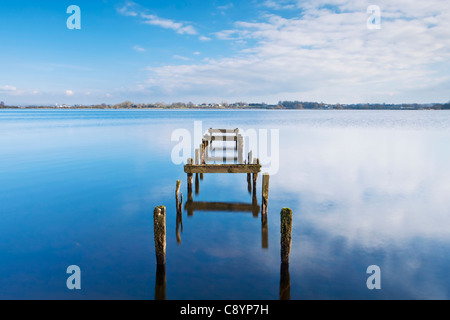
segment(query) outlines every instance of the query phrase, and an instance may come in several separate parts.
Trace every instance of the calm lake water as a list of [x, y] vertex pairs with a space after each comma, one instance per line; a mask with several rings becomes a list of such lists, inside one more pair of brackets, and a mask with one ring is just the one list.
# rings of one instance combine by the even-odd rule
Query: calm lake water
[[[193, 111], [1, 110], [0, 116], [0, 299], [154, 299], [157, 275], [153, 231], [153, 209], [161, 204], [167, 206], [167, 236], [166, 299], [280, 299], [280, 287], [290, 286], [290, 299], [450, 299], [450, 146], [450, 112], [440, 111]], [[194, 139], [194, 121], [201, 121], [203, 128], [237, 128], [256, 131], [260, 139], [278, 129], [279, 145], [273, 146], [279, 153], [278, 171], [271, 174], [267, 234], [262, 231], [261, 214], [207, 210], [197, 211], [191, 216], [183, 209], [183, 229], [177, 242], [175, 191], [176, 180], [181, 180], [183, 197], [187, 200], [187, 184], [183, 166], [172, 162], [172, 152], [179, 142], [172, 140], [172, 133], [178, 129], [188, 130]], [[193, 200], [201, 202], [252, 203], [245, 174], [206, 174]], [[292, 249], [288, 274], [280, 272], [280, 210], [285, 207], [293, 209]], [[66, 288], [67, 268], [70, 264], [81, 267], [82, 290], [72, 292]], [[381, 268], [381, 290], [369, 290], [365, 284], [369, 276], [366, 271], [372, 264]], [[257, 186], [258, 203], [261, 203], [261, 177]]]

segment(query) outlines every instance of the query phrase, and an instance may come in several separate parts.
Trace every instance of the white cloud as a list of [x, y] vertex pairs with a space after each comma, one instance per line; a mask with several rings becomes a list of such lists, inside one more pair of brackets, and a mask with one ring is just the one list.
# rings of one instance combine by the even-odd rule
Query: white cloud
[[124, 6], [117, 9], [118, 13], [119, 13], [125, 16], [131, 16], [135, 17], [139, 15], [138, 14], [135, 10], [132, 9], [136, 9], [137, 5], [136, 3], [131, 1], [127, 1]]
[[2, 85], [1, 87], [0, 85], [0, 92], [6, 93], [10, 93], [18, 91], [17, 90], [17, 88], [13, 86], [6, 85]]
[[[279, 15], [267, 15], [263, 21], [240, 21], [235, 23], [235, 28], [215, 33], [218, 39], [242, 43], [246, 41], [255, 44], [229, 58], [210, 60], [201, 64], [181, 66], [166, 66], [149, 69], [150, 75], [147, 85], [152, 92], [166, 94], [204, 95], [204, 99], [220, 94], [225, 99], [272, 97], [272, 101], [279, 99], [297, 99], [347, 103], [356, 102], [425, 102], [448, 101], [446, 90], [440, 89], [450, 86], [450, 77], [448, 73], [450, 57], [450, 2], [437, 0], [417, 4], [402, 0], [392, 1], [378, 1], [382, 11], [382, 30], [369, 30], [366, 24], [368, 17], [366, 4], [355, 1], [322, 1], [306, 3], [302, 1], [283, 2], [284, 5], [294, 5], [303, 9], [301, 17], [285, 18]], [[404, 101], [392, 101], [393, 97]]]
[[180, 34], [185, 34], [194, 35], [198, 34], [194, 27], [190, 25], [186, 25], [180, 22], [176, 22], [172, 20], [168, 19], [161, 18], [155, 15], [149, 14], [141, 14], [141, 17], [144, 18], [144, 23], [147, 24], [158, 26], [167, 29], [171, 29], [175, 31]]
[[173, 58], [175, 59], [187, 61], [192, 60], [189, 58], [184, 56], [178, 55], [174, 55]]
[[117, 9], [118, 13], [125, 16], [138, 17], [142, 19], [143, 23], [160, 27], [173, 30], [180, 34], [197, 35], [197, 30], [192, 26], [183, 22], [178, 22], [170, 19], [162, 18], [154, 14], [147, 14], [148, 10], [142, 7], [138, 4], [129, 0], [124, 6]]
[[70, 90], [66, 90], [65, 93], [66, 96], [73, 96], [74, 95], [74, 91]]
[[226, 10], [230, 9], [234, 7], [234, 4], [232, 3], [228, 3], [228, 4], [216, 7], [220, 10]]
[[146, 49], [143, 48], [137, 45], [136, 44], [133, 48], [135, 51], [140, 52], [146, 52]]
[[294, 9], [298, 6], [294, 3], [291, 2], [293, 1], [284, 1], [280, 0], [274, 1], [272, 0], [268, 0], [263, 2], [262, 6], [272, 9], [279, 10], [289, 10]]
[[200, 36], [199, 39], [200, 41], [205, 42], [213, 40], [212, 39], [208, 37], [204, 36]]

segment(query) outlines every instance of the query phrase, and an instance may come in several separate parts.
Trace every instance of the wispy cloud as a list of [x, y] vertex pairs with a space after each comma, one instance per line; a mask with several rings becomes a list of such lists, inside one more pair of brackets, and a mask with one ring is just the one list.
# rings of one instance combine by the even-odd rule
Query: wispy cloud
[[293, 9], [298, 8], [298, 2], [294, 2], [289, 0], [276, 0], [278, 1], [271, 0], [267, 0], [262, 3], [263, 8], [264, 7], [266, 7], [271, 9], [280, 10], [289, 10]]
[[5, 93], [9, 93], [16, 92], [17, 90], [17, 88], [13, 86], [7, 85], [0, 85], [0, 92]]
[[206, 36], [201, 36], [200, 35], [199, 40], [203, 42], [211, 41], [212, 39]]
[[198, 33], [195, 28], [190, 25], [186, 25], [186, 24], [180, 22], [176, 22], [172, 20], [168, 19], [161, 18], [155, 15], [149, 14], [141, 14], [141, 16], [144, 20], [143, 23], [158, 26], [167, 29], [171, 29], [175, 31], [179, 34], [184, 34], [195, 35]]
[[118, 13], [125, 16], [131, 16], [135, 17], [139, 15], [138, 14], [136, 10], [137, 5], [136, 3], [131, 1], [127, 1], [124, 5], [118, 8], [117, 9]]
[[126, 16], [137, 17], [141, 18], [143, 23], [156, 26], [163, 28], [172, 30], [179, 34], [197, 35], [198, 33], [196, 29], [191, 25], [184, 22], [180, 22], [165, 18], [160, 17], [154, 14], [149, 13], [148, 14], [149, 10], [132, 1], [128, 1], [121, 7], [117, 8], [117, 12], [122, 15]]
[[226, 10], [230, 9], [234, 7], [234, 4], [232, 3], [228, 3], [228, 4], [216, 7], [220, 10]]
[[175, 59], [187, 61], [192, 60], [189, 58], [184, 56], [178, 55], [174, 55], [173, 58]]
[[[380, 0], [379, 4], [382, 9], [382, 30], [369, 30], [366, 24], [368, 17], [366, 10], [370, 2], [333, 0], [312, 2], [296, 1], [283, 1], [282, 5], [301, 9], [301, 16], [289, 18], [274, 14], [267, 15], [261, 21], [237, 21], [232, 29], [215, 32], [217, 39], [238, 42], [247, 41], [254, 44], [230, 57], [219, 59], [211, 59], [203, 63], [183, 66], [166, 66], [149, 69], [148, 89], [155, 93], [223, 97], [228, 99], [270, 97], [273, 101], [279, 98], [287, 98], [347, 103], [366, 101], [386, 102], [431, 101], [449, 99], [441, 88], [450, 85], [450, 76], [444, 71], [450, 69], [450, 2], [434, 0], [424, 3], [413, 3], [402, 0], [393, 1]], [[436, 91], [441, 92], [437, 98]]]
[[139, 52], [146, 52], [146, 49], [143, 48], [138, 45], [136, 45], [132, 48], [136, 51]]

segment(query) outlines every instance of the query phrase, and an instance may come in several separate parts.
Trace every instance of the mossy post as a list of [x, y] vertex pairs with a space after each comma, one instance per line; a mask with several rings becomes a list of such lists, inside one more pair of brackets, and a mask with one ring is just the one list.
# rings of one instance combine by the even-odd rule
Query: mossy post
[[197, 149], [195, 151], [195, 165], [199, 165], [200, 163], [200, 151], [201, 150]]
[[165, 265], [166, 261], [166, 206], [160, 206], [155, 208], [154, 213], [154, 229], [155, 251], [156, 255], [157, 265]]
[[239, 164], [243, 164], [244, 160], [244, 140], [243, 136], [239, 135], [237, 139], [237, 141], [238, 149], [237, 147], [238, 153], [238, 162]]
[[204, 151], [204, 143], [203, 143], [199, 145], [199, 164], [205, 164]]
[[268, 173], [263, 173], [262, 198], [261, 218], [262, 234], [262, 248], [264, 249], [268, 249], [268, 231], [267, 210], [268, 205], [269, 187], [269, 177], [270, 177]]
[[269, 193], [269, 183], [270, 177], [269, 173], [265, 173], [263, 174], [262, 191], [262, 214], [265, 215], [267, 214], [268, 203]]
[[179, 231], [181, 225], [181, 232], [183, 232], [182, 210], [183, 196], [182, 192], [180, 195], [180, 191], [181, 181], [177, 179], [176, 190], [176, 206], [177, 212], [176, 227], [176, 231], [177, 243], [180, 244], [181, 242], [181, 236]]
[[282, 263], [289, 264], [289, 257], [291, 249], [292, 235], [292, 227], [293, 213], [291, 209], [287, 208], [283, 208], [280, 215], [281, 215], [281, 259]]
[[[253, 193], [256, 194], [256, 186], [258, 177], [258, 173], [253, 173]], [[258, 164], [259, 166], [259, 159], [256, 159], [255, 157], [253, 164]]]
[[176, 185], [176, 189], [175, 196], [176, 194], [177, 206], [178, 204], [179, 196], [181, 184], [181, 181], [179, 180], [177, 180]]
[[[248, 173], [247, 175], [248, 191], [250, 195], [252, 191], [252, 184], [251, 173]], [[252, 151], [250, 151], [248, 155], [247, 163], [250, 164], [252, 164]]]
[[[188, 191], [188, 201], [193, 201], [193, 175], [192, 173], [188, 173], [187, 175]], [[193, 165], [193, 159], [192, 158], [188, 159], [188, 165]]]
[[197, 172], [195, 175], [195, 194], [198, 195], [199, 195], [200, 191], [200, 186], [199, 175]]

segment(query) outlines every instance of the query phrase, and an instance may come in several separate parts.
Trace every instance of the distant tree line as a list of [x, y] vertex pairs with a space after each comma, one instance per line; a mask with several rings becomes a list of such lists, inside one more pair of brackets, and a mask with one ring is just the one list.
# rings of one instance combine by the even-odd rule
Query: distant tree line
[[[321, 102], [291, 101], [279, 101], [278, 104], [272, 105], [264, 103], [249, 103], [243, 102], [229, 103], [225, 102], [219, 103], [211, 103], [195, 104], [191, 102], [186, 103], [182, 102], [176, 102], [169, 104], [163, 102], [149, 103], [135, 103], [130, 101], [126, 101], [121, 103], [115, 104], [78, 105], [69, 106], [65, 105], [57, 106], [29, 106], [28, 108], [53, 108], [100, 109], [267, 109], [290, 110], [428, 110], [450, 110], [450, 102], [443, 104], [372, 104], [368, 103], [354, 104], [329, 104]], [[12, 109], [21, 107], [17, 106], [8, 106], [2, 101], [0, 104], [0, 109], [5, 108]]]
[[328, 104], [321, 102], [320, 103], [316, 102], [292, 101], [280, 101], [278, 104], [277, 109], [281, 109], [300, 110], [304, 109], [321, 110], [334, 110], [332, 109], [342, 110], [346, 109], [347, 110], [421, 110], [425, 109], [446, 110], [450, 110], [450, 102], [443, 104], [375, 104], [371, 104], [367, 103], [363, 104]]

